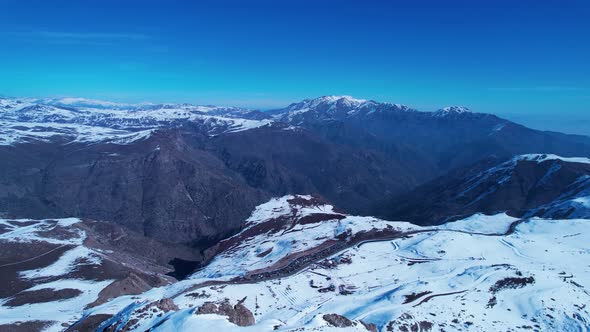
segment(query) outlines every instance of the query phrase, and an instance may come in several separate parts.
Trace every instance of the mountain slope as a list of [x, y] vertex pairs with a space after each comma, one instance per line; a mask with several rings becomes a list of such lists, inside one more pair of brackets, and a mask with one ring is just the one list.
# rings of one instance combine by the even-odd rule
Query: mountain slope
[[271, 111], [275, 119], [314, 129], [334, 141], [368, 149], [377, 149], [394, 158], [402, 158], [407, 155], [419, 157], [421, 167], [427, 166], [432, 177], [443, 174], [457, 167], [464, 167], [491, 154], [503, 158], [511, 157], [517, 154], [534, 153], [552, 153], [565, 156], [590, 155], [590, 138], [533, 130], [490, 114], [472, 112], [463, 107], [447, 107], [435, 112], [421, 112], [403, 105], [355, 99], [350, 97], [327, 96], [292, 104], [287, 108]]
[[0, 210], [11, 216], [41, 218], [69, 216], [76, 216], [116, 222], [149, 236], [172, 242], [185, 242], [205, 247], [239, 230], [243, 221], [254, 207], [274, 196], [292, 193], [318, 193], [350, 211], [368, 212], [375, 200], [408, 190], [416, 184], [411, 170], [370, 151], [360, 151], [331, 143], [307, 130], [292, 130], [278, 125], [210, 137], [198, 127], [183, 127], [157, 131], [146, 139], [129, 144], [62, 144], [52, 143], [24, 144], [16, 146], [0, 146], [0, 154], [4, 157], [0, 162]]
[[221, 244], [217, 255], [209, 265], [181, 283], [144, 293], [136, 297], [121, 297], [86, 312], [87, 317], [110, 317], [101, 324], [101, 329], [118, 327], [123, 331], [170, 331], [204, 327], [230, 331], [298, 331], [302, 330], [337, 331], [336, 325], [347, 326], [350, 331], [433, 330], [472, 330], [479, 331], [521, 329], [558, 330], [583, 330], [590, 318], [590, 314], [584, 305], [588, 300], [588, 266], [579, 263], [587, 253], [588, 220], [549, 220], [536, 218], [520, 220], [502, 214], [490, 216], [479, 215], [431, 229], [372, 218], [350, 216], [336, 211], [328, 204], [310, 196], [289, 196], [272, 200], [256, 209], [241, 233]]
[[0, 145], [10, 145], [39, 142], [59, 142], [63, 143], [74, 142], [127, 144], [149, 137], [156, 129], [177, 127], [188, 124], [199, 127], [209, 135], [216, 135], [226, 132], [235, 132], [267, 125], [271, 123], [257, 112], [245, 109], [227, 107], [201, 106], [186, 104], [121, 104], [76, 98], [54, 99], [12, 99], [0, 98]]
[[127, 294], [138, 294], [155, 287], [171, 284], [175, 279], [165, 275], [173, 270], [168, 263], [172, 258], [179, 257], [189, 260], [200, 259], [200, 255], [184, 247], [167, 245], [132, 232], [114, 224], [74, 218], [52, 220], [0, 219], [0, 280], [4, 286], [0, 292], [0, 331], [62, 331], [80, 318], [84, 309], [104, 303], [111, 298]]
[[424, 225], [442, 223], [478, 212], [489, 213], [507, 212], [515, 216], [537, 216], [563, 218], [590, 218], [586, 202], [589, 194], [590, 158], [566, 158], [553, 155], [538, 154], [536, 155], [520, 155], [499, 164], [496, 159], [487, 161], [440, 178], [418, 188], [412, 192], [392, 201], [383, 208], [382, 215], [392, 218], [397, 218]]
[[364, 215], [376, 215], [396, 197], [449, 171], [472, 164], [491, 154], [501, 158], [511, 157], [516, 153], [556, 152], [561, 155], [590, 155], [590, 138], [531, 130], [489, 114], [473, 113], [462, 107], [448, 107], [436, 112], [419, 112], [406, 106], [344, 97], [322, 97], [302, 101], [280, 110], [261, 112], [238, 108], [176, 104], [122, 104], [75, 98], [41, 100], [35, 99], [0, 99], [0, 211], [11, 217], [39, 218], [76, 216], [116, 222], [148, 236], [160, 236], [166, 241], [189, 243], [204, 248], [238, 231], [251, 210], [271, 197], [289, 194], [312, 193], [321, 195], [346, 212]]

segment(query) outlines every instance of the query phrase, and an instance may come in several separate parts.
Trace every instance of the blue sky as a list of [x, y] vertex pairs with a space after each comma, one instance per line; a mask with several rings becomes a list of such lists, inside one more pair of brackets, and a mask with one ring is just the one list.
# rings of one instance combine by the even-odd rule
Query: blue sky
[[184, 1], [116, 0], [55, 1], [0, 0], [0, 94], [10, 96], [78, 96], [123, 101], [186, 102], [245, 106], [264, 109], [282, 106], [304, 98], [336, 94], [407, 104], [422, 110], [431, 110], [448, 105], [465, 105], [476, 111], [494, 113], [537, 128], [590, 134], [590, 1], [506, 1], [502, 0], [460, 1], [311, 1], [307, 0], [259, 1]]

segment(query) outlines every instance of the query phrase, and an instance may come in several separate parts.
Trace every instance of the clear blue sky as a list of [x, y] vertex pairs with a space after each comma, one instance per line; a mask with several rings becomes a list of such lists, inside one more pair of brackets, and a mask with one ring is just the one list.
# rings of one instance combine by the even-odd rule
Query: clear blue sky
[[125, 101], [175, 101], [269, 108], [281, 106], [303, 98], [332, 94], [344, 94], [364, 98], [407, 104], [422, 110], [431, 110], [448, 105], [465, 105], [476, 111], [494, 113], [539, 128], [590, 134], [590, 1], [497, 0], [441, 1], [316, 1], [300, 0], [248, 1], [52, 0], [0, 0], [0, 94], [10, 96], [77, 96]]

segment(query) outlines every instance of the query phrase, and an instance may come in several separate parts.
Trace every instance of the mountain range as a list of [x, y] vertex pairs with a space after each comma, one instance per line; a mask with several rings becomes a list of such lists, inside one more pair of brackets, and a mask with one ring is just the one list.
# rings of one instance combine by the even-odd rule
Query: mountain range
[[407, 106], [343, 96], [323, 96], [269, 111], [185, 104], [126, 104], [76, 98], [45, 99], [0, 97], [0, 237], [2, 280], [7, 286], [0, 295], [0, 330], [97, 331], [173, 331], [207, 327], [230, 331], [251, 324], [255, 330], [388, 331], [547, 329], [574, 330], [588, 326], [588, 267], [582, 264], [590, 235], [585, 224], [590, 217], [590, 137], [531, 129], [491, 114], [477, 113], [460, 106], [445, 107], [435, 112], [422, 112]]
[[489, 114], [474, 113], [462, 107], [448, 107], [435, 112], [421, 112], [402, 105], [343, 97], [327, 96], [292, 104], [283, 109], [264, 112], [235, 108], [178, 104], [120, 104], [72, 98], [60, 99], [1, 99], [0, 161], [0, 210], [10, 217], [42, 218], [72, 216], [117, 222], [149, 237], [157, 235], [167, 241], [205, 246], [238, 231], [253, 208], [273, 197], [289, 194], [318, 194], [349, 213], [394, 217], [396, 198], [452, 170], [470, 166], [490, 156], [500, 160], [527, 153], [551, 153], [563, 156], [590, 156], [590, 138], [533, 130]]

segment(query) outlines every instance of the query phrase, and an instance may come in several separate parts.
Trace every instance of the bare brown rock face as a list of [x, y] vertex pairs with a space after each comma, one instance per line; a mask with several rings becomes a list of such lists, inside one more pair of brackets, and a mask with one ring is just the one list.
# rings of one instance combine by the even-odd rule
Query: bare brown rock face
[[353, 325], [353, 322], [347, 318], [343, 316], [336, 314], [325, 314], [324, 316], [323, 314], [323, 319], [331, 325], [335, 327], [341, 327], [339, 328], [349, 327]]
[[251, 311], [247, 308], [241, 303], [237, 303], [236, 305], [231, 305], [228, 300], [218, 303], [211, 302], [207, 302], [197, 309], [196, 314], [214, 314], [219, 315], [226, 316], [230, 322], [239, 326], [250, 326], [255, 324], [255, 320], [254, 316]]

